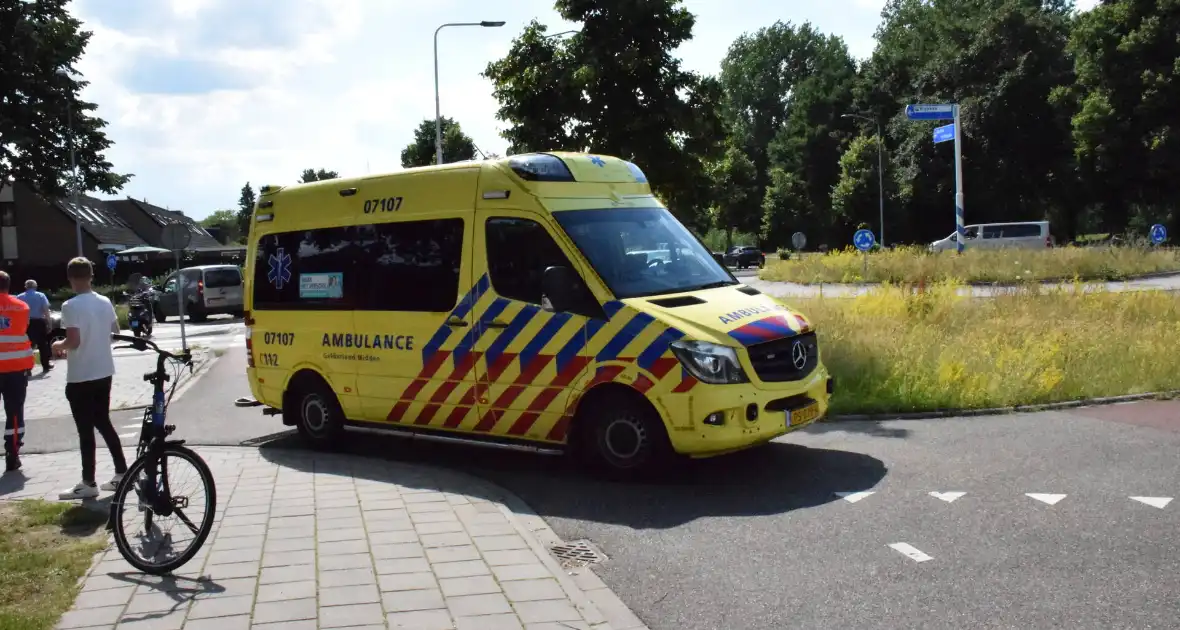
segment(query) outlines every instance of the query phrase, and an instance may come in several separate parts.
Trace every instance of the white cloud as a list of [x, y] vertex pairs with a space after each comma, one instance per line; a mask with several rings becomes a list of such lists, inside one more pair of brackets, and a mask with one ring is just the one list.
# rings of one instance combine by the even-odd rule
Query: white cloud
[[[219, 208], [234, 207], [242, 184], [291, 183], [304, 168], [328, 168], [346, 176], [400, 169], [400, 154], [419, 122], [434, 116], [432, 41], [436, 26], [446, 22], [506, 20], [505, 28], [444, 28], [439, 39], [442, 114], [456, 118], [484, 152], [505, 152], [490, 82], [479, 76], [486, 64], [506, 54], [512, 39], [534, 17], [556, 32], [574, 27], [559, 20], [549, 0], [517, 0], [496, 5], [469, 0], [137, 0], [79, 0], [73, 9], [94, 34], [79, 69], [90, 83], [83, 96], [99, 104], [99, 115], [110, 123], [107, 132], [115, 144], [107, 154], [118, 170], [136, 175], [123, 193], [202, 217]], [[713, 74], [734, 37], [779, 21], [811, 22], [820, 30], [844, 36], [855, 57], [871, 53], [881, 0], [827, 0], [817, 3], [800, 0], [686, 0], [697, 19], [694, 39], [679, 51], [687, 68]]]

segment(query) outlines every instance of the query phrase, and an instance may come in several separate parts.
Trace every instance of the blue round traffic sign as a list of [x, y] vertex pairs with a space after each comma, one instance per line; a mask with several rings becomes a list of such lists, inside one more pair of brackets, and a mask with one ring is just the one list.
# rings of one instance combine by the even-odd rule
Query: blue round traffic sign
[[106, 259], [106, 265], [108, 269], [112, 271], [116, 268], [117, 260], [115, 254], [109, 254]]
[[870, 230], [864, 229], [860, 229], [854, 234], [853, 243], [858, 250], [863, 251], [867, 251], [872, 248], [875, 242], [874, 234]]
[[1160, 224], [1156, 224], [1151, 227], [1149, 233], [1151, 242], [1156, 245], [1163, 243], [1167, 237], [1167, 231], [1164, 225]]

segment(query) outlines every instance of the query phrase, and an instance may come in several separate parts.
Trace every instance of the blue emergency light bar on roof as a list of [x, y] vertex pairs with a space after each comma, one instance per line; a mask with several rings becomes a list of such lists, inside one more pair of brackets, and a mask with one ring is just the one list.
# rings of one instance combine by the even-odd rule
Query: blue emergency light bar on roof
[[575, 180], [570, 170], [560, 158], [547, 154], [530, 154], [526, 155], [512, 156], [509, 160], [509, 166], [518, 176], [527, 181], [544, 182], [574, 182]]
[[[575, 182], [576, 180], [571, 171], [562, 159], [550, 154], [538, 153], [513, 156], [509, 158], [509, 166], [518, 176], [527, 181], [542, 182]], [[648, 183], [645, 173], [636, 165], [628, 161], [624, 162], [636, 183]], [[598, 166], [602, 167], [606, 163], [599, 157], [595, 156], [591, 160]]]

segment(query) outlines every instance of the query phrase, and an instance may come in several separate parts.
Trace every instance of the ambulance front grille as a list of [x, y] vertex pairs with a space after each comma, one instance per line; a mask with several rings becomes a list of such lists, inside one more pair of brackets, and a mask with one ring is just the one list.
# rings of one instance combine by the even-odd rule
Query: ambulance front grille
[[[818, 366], [819, 352], [816, 336], [813, 332], [792, 337], [788, 337], [749, 346], [747, 350], [752, 365], [759, 379], [764, 382], [787, 382], [800, 380], [808, 376]], [[801, 368], [797, 367], [794, 362], [799, 351], [795, 347], [796, 342], [801, 344], [801, 350], [806, 356]]]

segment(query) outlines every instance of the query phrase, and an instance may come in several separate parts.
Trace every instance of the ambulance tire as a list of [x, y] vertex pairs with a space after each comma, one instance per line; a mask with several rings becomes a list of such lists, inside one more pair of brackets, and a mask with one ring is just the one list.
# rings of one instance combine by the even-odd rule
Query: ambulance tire
[[655, 477], [668, 471], [675, 458], [664, 424], [651, 404], [641, 396], [631, 391], [612, 390], [595, 395], [579, 411], [575, 448], [583, 461], [598, 473], [610, 478], [624, 480]]
[[344, 437], [344, 414], [339, 402], [329, 386], [317, 374], [304, 372], [295, 376], [287, 391], [283, 407], [284, 416], [291, 414], [290, 418], [284, 417], [285, 421], [295, 425], [303, 439], [313, 448], [319, 450], [333, 450], [339, 447]]

